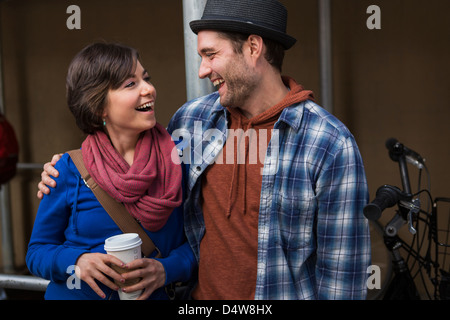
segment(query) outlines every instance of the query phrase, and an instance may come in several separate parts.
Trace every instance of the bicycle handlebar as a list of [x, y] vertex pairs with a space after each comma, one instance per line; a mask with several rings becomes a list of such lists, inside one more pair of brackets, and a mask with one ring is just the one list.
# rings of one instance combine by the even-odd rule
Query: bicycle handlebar
[[365, 217], [370, 220], [375, 221], [380, 218], [382, 213], [386, 208], [390, 208], [396, 204], [401, 200], [410, 200], [411, 196], [403, 192], [399, 188], [392, 186], [388, 185], [384, 185], [377, 190], [375, 199], [364, 207], [363, 212]]

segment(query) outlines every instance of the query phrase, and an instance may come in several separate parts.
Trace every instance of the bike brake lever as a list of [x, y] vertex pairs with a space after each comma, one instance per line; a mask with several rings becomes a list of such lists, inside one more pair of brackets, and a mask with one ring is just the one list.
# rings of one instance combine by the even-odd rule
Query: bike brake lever
[[413, 215], [416, 215], [420, 210], [420, 200], [417, 198], [412, 200], [412, 202], [400, 201], [400, 204], [404, 207], [408, 209], [410, 209], [407, 216], [409, 230], [411, 234], [415, 235], [417, 232], [415, 228], [413, 226]]

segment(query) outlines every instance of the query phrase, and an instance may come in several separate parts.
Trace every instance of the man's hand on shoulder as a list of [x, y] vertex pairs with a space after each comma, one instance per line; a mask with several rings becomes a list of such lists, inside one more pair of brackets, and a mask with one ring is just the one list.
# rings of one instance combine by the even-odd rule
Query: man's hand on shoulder
[[41, 174], [41, 180], [38, 184], [38, 189], [37, 196], [40, 200], [41, 199], [43, 198], [44, 194], [50, 194], [50, 190], [48, 186], [53, 188], [56, 187], [56, 182], [50, 177], [58, 177], [59, 173], [54, 167], [56, 164], [61, 158], [63, 154], [55, 154], [52, 158], [52, 160], [44, 165], [43, 170], [44, 170]]

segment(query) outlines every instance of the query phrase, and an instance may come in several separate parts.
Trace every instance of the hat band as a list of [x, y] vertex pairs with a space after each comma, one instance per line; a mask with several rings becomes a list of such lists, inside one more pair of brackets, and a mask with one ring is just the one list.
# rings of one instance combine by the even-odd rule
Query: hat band
[[276, 31], [284, 33], [286, 33], [286, 30], [279, 29], [278, 25], [269, 24], [265, 22], [257, 21], [253, 21], [239, 17], [235, 17], [216, 15], [203, 15], [202, 20], [212, 20], [231, 21], [238, 22], [253, 25], [267, 28]]

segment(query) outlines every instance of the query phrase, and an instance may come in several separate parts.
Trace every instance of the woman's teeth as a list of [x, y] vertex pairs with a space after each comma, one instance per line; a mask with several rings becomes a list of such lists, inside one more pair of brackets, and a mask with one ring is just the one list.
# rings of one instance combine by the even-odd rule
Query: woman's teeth
[[154, 102], [151, 102], [147, 103], [135, 109], [138, 111], [147, 111], [151, 110], [154, 106]]

